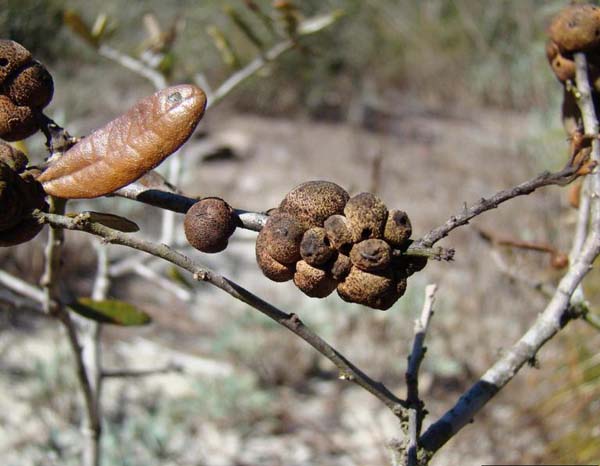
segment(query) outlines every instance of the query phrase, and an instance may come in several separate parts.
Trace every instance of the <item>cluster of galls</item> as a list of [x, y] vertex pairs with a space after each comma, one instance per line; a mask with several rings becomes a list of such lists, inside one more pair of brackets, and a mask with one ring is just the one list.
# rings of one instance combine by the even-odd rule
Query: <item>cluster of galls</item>
[[31, 53], [25, 48], [14, 41], [1, 39], [0, 44], [0, 138], [10, 141], [14, 141], [26, 138], [35, 133], [39, 127], [39, 117], [43, 109], [51, 101], [53, 94], [53, 81], [51, 76], [44, 66], [33, 59]]
[[40, 183], [36, 182], [34, 170], [26, 170], [28, 162], [27, 158], [23, 153], [4, 143], [0, 142], [0, 207], [0, 246], [11, 246], [28, 241], [34, 237], [42, 229], [42, 225], [30, 214], [36, 209], [47, 210], [48, 206], [45, 201], [45, 193]]
[[383, 202], [372, 193], [362, 193], [350, 198], [346, 191], [334, 183], [323, 181], [312, 181], [301, 184], [288, 193], [278, 208], [273, 211], [257, 238], [256, 247], [257, 262], [263, 272], [269, 279], [279, 282], [293, 280], [295, 285], [308, 296], [322, 298], [337, 290], [340, 297], [346, 301], [384, 310], [388, 309], [405, 293], [408, 277], [426, 265], [426, 258], [393, 253], [396, 249], [399, 253], [407, 249], [412, 231], [410, 220], [405, 212], [398, 210], [389, 211]]

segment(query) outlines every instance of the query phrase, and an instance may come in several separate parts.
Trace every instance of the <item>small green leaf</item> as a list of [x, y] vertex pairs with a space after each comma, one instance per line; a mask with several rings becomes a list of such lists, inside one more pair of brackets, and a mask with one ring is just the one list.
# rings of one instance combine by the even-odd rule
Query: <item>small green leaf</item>
[[224, 7], [225, 14], [226, 13], [235, 25], [250, 42], [260, 50], [264, 48], [263, 42], [259, 36], [255, 31], [251, 25], [239, 14], [237, 10], [228, 5]]
[[104, 13], [100, 13], [97, 17], [92, 27], [90, 32], [93, 38], [98, 41], [102, 38], [108, 26], [108, 15]]
[[298, 26], [298, 33], [303, 36], [310, 35], [319, 32], [324, 29], [332, 25], [345, 15], [344, 10], [335, 10], [330, 13], [309, 18], [301, 22]]
[[222, 30], [212, 25], [207, 27], [206, 31], [215, 46], [219, 52], [224, 63], [231, 68], [235, 69], [240, 67], [240, 60], [232, 46], [231, 43]]
[[174, 281], [181, 285], [182, 285], [188, 289], [192, 289], [193, 285], [191, 281], [185, 275], [181, 273], [180, 268], [173, 266], [167, 269], [167, 276]]
[[69, 305], [73, 311], [85, 317], [98, 322], [123, 326], [138, 326], [147, 324], [151, 322], [151, 318], [148, 314], [125, 302], [117, 300], [94, 300], [90, 298], [77, 298], [77, 300]]
[[82, 18], [77, 11], [70, 9], [64, 10], [63, 19], [64, 23], [75, 33], [78, 35], [89, 44], [95, 48], [98, 47], [98, 39], [94, 37], [89, 27]]

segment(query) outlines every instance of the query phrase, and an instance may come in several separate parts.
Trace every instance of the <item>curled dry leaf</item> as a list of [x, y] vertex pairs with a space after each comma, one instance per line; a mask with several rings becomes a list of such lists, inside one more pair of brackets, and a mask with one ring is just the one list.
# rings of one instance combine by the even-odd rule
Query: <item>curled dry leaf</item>
[[201, 89], [193, 85], [180, 85], [164, 89], [140, 101], [127, 112], [80, 141], [46, 169], [38, 178], [47, 193], [60, 198], [91, 198], [106, 195], [133, 182], [155, 167], [182, 145], [190, 136], [203, 115], [206, 104], [206, 96]]

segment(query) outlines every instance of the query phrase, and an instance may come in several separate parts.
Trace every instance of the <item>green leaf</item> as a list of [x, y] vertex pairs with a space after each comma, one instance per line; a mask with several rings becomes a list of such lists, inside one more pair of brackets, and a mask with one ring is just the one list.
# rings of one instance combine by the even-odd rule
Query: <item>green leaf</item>
[[185, 275], [181, 273], [180, 268], [173, 266], [167, 269], [167, 276], [174, 281], [181, 285], [182, 285], [188, 289], [193, 289], [193, 283]]
[[77, 11], [70, 9], [64, 10], [63, 19], [64, 23], [75, 33], [81, 38], [94, 48], [98, 47], [98, 39], [94, 37], [89, 27], [82, 18]]
[[345, 14], [343, 10], [335, 10], [330, 13], [309, 18], [301, 22], [298, 26], [298, 33], [303, 36], [310, 35], [319, 32], [324, 29], [332, 25], [340, 19]]
[[224, 63], [231, 68], [236, 69], [240, 67], [240, 60], [232, 46], [231, 43], [222, 30], [212, 25], [207, 27], [206, 31], [215, 46], [219, 52]]
[[139, 326], [147, 324], [151, 322], [151, 318], [148, 314], [125, 302], [117, 300], [94, 300], [90, 298], [77, 298], [77, 300], [69, 305], [73, 311], [85, 317], [98, 322], [124, 326]]

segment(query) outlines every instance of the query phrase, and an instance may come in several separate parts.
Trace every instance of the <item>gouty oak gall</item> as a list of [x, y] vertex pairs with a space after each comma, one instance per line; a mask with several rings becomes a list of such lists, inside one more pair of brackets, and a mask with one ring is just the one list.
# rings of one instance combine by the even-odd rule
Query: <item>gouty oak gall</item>
[[106, 195], [133, 182], [155, 167], [176, 150], [187, 140], [203, 115], [206, 104], [206, 96], [201, 89], [193, 85], [180, 85], [164, 89], [140, 101], [127, 112], [80, 141], [55, 162], [50, 165], [38, 178], [47, 193], [60, 198], [91, 198]]

